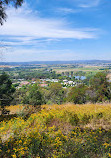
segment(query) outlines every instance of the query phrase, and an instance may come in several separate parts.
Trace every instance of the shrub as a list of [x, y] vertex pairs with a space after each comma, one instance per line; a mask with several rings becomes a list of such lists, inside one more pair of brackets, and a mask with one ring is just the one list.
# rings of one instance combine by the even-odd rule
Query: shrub
[[76, 125], [77, 126], [79, 122], [79, 118], [78, 118], [77, 114], [73, 114], [70, 119], [70, 123], [73, 125]]
[[91, 116], [86, 114], [84, 114], [82, 118], [82, 123], [85, 124], [89, 123], [90, 121]]

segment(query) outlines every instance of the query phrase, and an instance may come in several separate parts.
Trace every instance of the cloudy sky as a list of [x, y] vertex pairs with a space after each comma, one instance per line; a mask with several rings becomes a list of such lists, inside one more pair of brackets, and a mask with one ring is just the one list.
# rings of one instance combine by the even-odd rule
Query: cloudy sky
[[7, 13], [8, 17], [6, 21], [3, 26], [0, 26], [0, 41], [1, 45], [5, 45], [5, 47], [0, 48], [0, 61], [40, 61], [71, 60], [81, 60], [102, 59], [111, 60], [111, 0], [26, 0], [22, 7], [18, 8], [17, 10], [11, 7], [7, 9]]

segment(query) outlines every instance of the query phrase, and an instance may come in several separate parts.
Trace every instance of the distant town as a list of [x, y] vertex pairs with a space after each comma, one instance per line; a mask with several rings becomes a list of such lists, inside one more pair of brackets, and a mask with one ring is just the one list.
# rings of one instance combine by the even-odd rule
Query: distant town
[[41, 87], [48, 87], [50, 83], [57, 83], [55, 82], [61, 83], [62, 87], [65, 88], [69, 87], [73, 87], [82, 83], [89, 84], [88, 81], [89, 83], [90, 78], [96, 74], [98, 72], [104, 71], [108, 71], [109, 82], [110, 82], [111, 66], [111, 61], [91, 60], [89, 61], [58, 61], [50, 62], [52, 61], [36, 62], [25, 62], [21, 63], [21, 62], [16, 63], [12, 62], [7, 63], [3, 62], [0, 63], [0, 73], [2, 73], [4, 71], [9, 74], [12, 80], [14, 86], [18, 89], [22, 87], [23, 86], [31, 85], [36, 83]]

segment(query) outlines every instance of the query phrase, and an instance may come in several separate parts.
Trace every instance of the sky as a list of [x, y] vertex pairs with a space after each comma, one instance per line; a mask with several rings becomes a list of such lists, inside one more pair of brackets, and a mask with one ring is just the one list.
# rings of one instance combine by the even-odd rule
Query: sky
[[81, 60], [111, 60], [111, 0], [26, 0], [20, 8], [16, 9], [11, 6], [7, 8], [7, 13], [8, 17], [6, 22], [4, 22], [4, 25], [0, 26], [0, 45], [3, 47], [0, 47], [0, 60], [7, 62], [17, 62], [22, 61], [20, 62], [33, 61], [58, 61]]

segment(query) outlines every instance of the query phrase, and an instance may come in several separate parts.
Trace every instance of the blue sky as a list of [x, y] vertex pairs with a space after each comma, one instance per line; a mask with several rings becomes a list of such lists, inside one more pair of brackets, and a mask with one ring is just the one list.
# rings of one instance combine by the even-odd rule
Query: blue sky
[[61, 60], [83, 60], [100, 59], [111, 60], [111, 19], [110, 21], [111, 15], [111, 0], [49, 0], [51, 1], [43, 0], [26, 0], [22, 7], [18, 8], [17, 10], [11, 7], [7, 8], [7, 13], [8, 15], [7, 22], [5, 22], [3, 26], [0, 26], [0, 40], [2, 44], [7, 46], [0, 49], [1, 55], [1, 61], [45, 61], [50, 60], [48, 61]]

